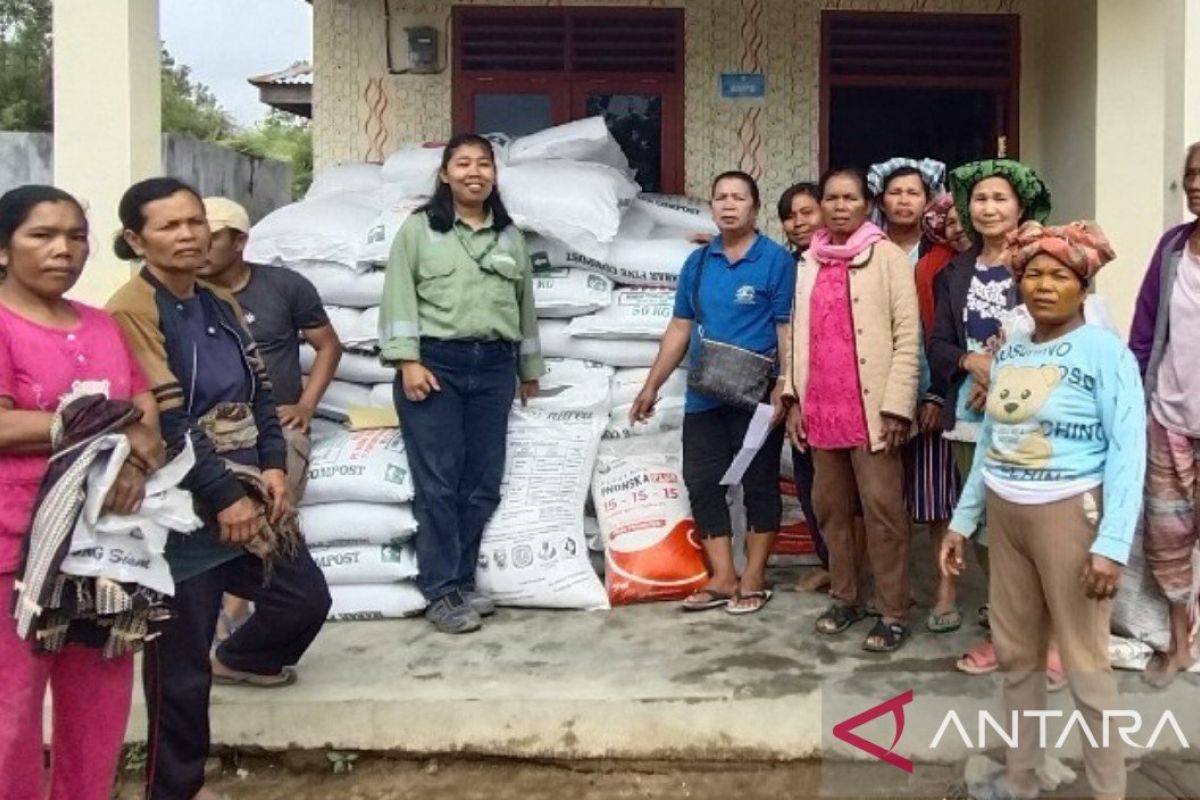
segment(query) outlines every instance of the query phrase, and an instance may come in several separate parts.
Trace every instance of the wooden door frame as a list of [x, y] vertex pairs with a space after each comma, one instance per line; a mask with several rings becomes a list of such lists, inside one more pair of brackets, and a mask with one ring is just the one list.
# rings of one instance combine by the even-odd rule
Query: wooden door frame
[[877, 88], [940, 88], [990, 91], [1006, 93], [1007, 114], [1004, 122], [1007, 158], [1019, 158], [1020, 133], [1021, 37], [1020, 16], [1015, 14], [943, 14], [912, 12], [878, 12], [823, 10], [821, 14], [820, 67], [820, 97], [819, 108], [820, 122], [819, 163], [821, 173], [828, 169], [831, 101], [833, 83], [830, 74], [831, 36], [831, 22], [837, 19], [871, 18], [876, 19], [884, 15], [895, 18], [916, 19], [929, 22], [977, 19], [992, 21], [1003, 20], [1009, 25], [1010, 62], [1013, 66], [1007, 79], [960, 77], [955, 76], [898, 79], [887, 76], [866, 76], [837, 79], [838, 86]]

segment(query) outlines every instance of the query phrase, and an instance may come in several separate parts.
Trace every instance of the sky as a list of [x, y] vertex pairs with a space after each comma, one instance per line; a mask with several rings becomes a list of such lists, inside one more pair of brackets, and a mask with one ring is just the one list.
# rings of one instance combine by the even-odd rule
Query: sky
[[246, 82], [247, 77], [281, 70], [300, 60], [311, 60], [311, 6], [304, 0], [160, 0], [160, 33], [167, 49], [177, 62], [190, 66], [193, 79], [208, 86], [222, 105], [240, 125], [251, 126], [265, 115], [268, 107], [259, 102], [257, 89]]

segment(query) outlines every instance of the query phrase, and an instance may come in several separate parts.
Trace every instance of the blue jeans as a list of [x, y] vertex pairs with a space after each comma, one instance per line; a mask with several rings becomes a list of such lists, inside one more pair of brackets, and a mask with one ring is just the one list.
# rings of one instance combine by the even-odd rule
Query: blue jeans
[[508, 417], [517, 390], [516, 351], [514, 343], [421, 340], [421, 363], [436, 376], [442, 390], [417, 403], [405, 398], [399, 374], [394, 385], [394, 398], [415, 486], [414, 513], [419, 526], [415, 541], [419, 569], [418, 586], [430, 603], [457, 590], [473, 588], [483, 530], [499, 504], [505, 461]]

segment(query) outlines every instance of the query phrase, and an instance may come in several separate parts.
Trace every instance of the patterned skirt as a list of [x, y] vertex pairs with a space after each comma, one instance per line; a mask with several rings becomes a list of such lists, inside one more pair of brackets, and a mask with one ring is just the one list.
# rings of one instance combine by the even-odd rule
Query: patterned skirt
[[960, 496], [963, 481], [959, 474], [950, 441], [943, 438], [940, 432], [919, 434], [905, 445], [904, 454], [906, 503], [913, 522], [924, 523], [950, 519]]

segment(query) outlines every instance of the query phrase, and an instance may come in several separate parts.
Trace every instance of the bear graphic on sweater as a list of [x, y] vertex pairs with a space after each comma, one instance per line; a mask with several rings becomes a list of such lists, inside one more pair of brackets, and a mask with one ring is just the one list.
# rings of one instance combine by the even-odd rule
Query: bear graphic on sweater
[[997, 371], [987, 399], [987, 412], [993, 421], [992, 443], [987, 456], [994, 461], [1024, 469], [1040, 469], [1047, 465], [1053, 452], [1052, 444], [1042, 431], [1036, 417], [1061, 379], [1061, 373], [1058, 367], [1048, 365], [1040, 367], [1007, 366]]

